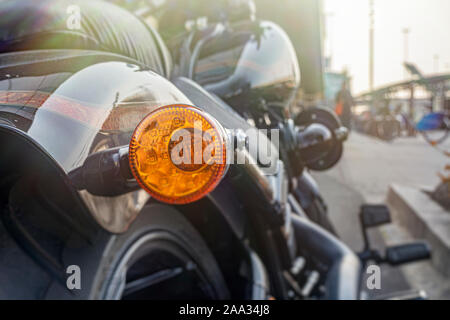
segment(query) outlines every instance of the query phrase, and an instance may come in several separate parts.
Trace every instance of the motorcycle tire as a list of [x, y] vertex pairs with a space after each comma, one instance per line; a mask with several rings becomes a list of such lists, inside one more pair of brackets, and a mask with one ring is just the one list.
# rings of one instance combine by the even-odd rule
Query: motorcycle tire
[[437, 139], [434, 135], [433, 138], [429, 132], [420, 132], [424, 138], [429, 144], [433, 146], [437, 146], [441, 144], [446, 141], [450, 134], [450, 130], [447, 128]]
[[401, 132], [400, 128], [400, 124], [396, 120], [390, 119], [384, 119], [376, 123], [376, 132], [378, 137], [383, 140], [388, 142], [392, 141], [400, 136]]
[[[33, 177], [19, 179], [10, 192], [10, 203], [3, 206], [1, 230], [4, 226], [5, 232], [2, 237], [0, 255], [0, 269], [4, 273], [3, 278], [8, 280], [0, 292], [0, 296], [11, 298], [65, 300], [92, 299], [96, 300], [131, 299], [135, 300], [148, 299], [229, 299], [229, 291], [221, 271], [215, 258], [200, 234], [180, 212], [171, 206], [155, 203], [147, 204], [126, 232], [119, 234], [111, 234], [99, 228], [92, 232], [92, 241], [78, 241], [75, 229], [68, 229], [54, 215], [50, 214], [40, 198], [35, 198], [35, 185]], [[69, 288], [69, 266], [79, 269], [80, 288]], [[53, 267], [45, 261], [56, 261], [60, 267]], [[19, 207], [20, 215], [15, 214]]]
[[[52, 0], [33, 1], [0, 2], [0, 39], [2, 43], [0, 52], [11, 52], [28, 50], [69, 49], [91, 50], [104, 51], [110, 53], [114, 53], [128, 57], [143, 64], [159, 74], [169, 77], [171, 68], [170, 54], [157, 32], [134, 15], [126, 10], [112, 3], [104, 1], [76, 0], [76, 6], [82, 15], [79, 26], [72, 29], [68, 27], [70, 16], [67, 10], [75, 4], [70, 1]], [[12, 5], [14, 14], [9, 14]], [[120, 25], [112, 22], [112, 21], [121, 21]]]
[[[146, 208], [141, 214], [140, 221], [136, 221], [126, 233], [116, 237], [105, 254], [102, 261], [91, 297], [93, 299], [208, 299], [221, 300], [229, 298], [229, 292], [219, 267], [214, 257], [200, 235], [188, 221], [177, 211], [173, 208], [158, 204], [152, 204], [152, 209]], [[175, 280], [169, 280], [174, 284], [169, 289], [158, 283], [153, 284], [147, 288], [138, 288], [145, 281], [151, 282], [150, 278], [155, 275], [159, 276], [165, 282], [167, 277], [175, 276]], [[171, 269], [161, 269], [165, 262], [169, 264], [170, 256], [174, 256], [179, 262], [179, 266]], [[196, 276], [186, 282], [176, 280], [177, 272], [196, 274]], [[121, 271], [126, 269], [125, 284], [125, 289], [120, 293], [121, 288], [114, 282], [122, 277]], [[190, 290], [191, 285], [200, 292], [196, 295], [194, 290]], [[159, 257], [158, 262], [150, 257]], [[150, 270], [154, 270], [154, 274], [148, 274]]]
[[446, 116], [443, 120], [440, 130], [424, 131], [419, 131], [423, 137], [430, 145], [435, 147], [445, 142], [449, 136], [450, 134], [450, 120], [448, 116]]

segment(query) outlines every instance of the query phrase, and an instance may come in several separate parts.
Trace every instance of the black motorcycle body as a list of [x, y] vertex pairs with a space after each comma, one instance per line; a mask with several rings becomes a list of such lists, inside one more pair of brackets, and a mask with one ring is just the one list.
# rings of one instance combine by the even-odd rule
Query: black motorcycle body
[[[1, 229], [3, 245], [1, 251], [2, 298], [53, 299], [107, 299], [156, 297], [138, 286], [141, 281], [154, 281], [133, 266], [146, 252], [162, 241], [183, 247], [190, 257], [176, 250], [178, 258], [190, 261], [184, 267], [157, 271], [151, 275], [163, 283], [169, 279], [179, 285], [163, 287], [175, 290], [170, 297], [181, 298], [179, 279], [191, 279], [184, 285], [192, 295], [197, 291], [211, 298], [265, 299], [272, 297], [288, 299], [290, 290], [298, 290], [293, 296], [302, 298], [353, 299], [358, 298], [359, 259], [338, 240], [301, 217], [288, 193], [286, 173], [282, 162], [273, 153], [270, 175], [258, 164], [232, 165], [218, 187], [206, 197], [192, 204], [177, 206], [159, 203], [146, 194], [127, 174], [126, 148], [134, 129], [146, 114], [163, 105], [178, 103], [195, 105], [214, 117], [227, 129], [245, 129], [248, 124], [221, 101], [190, 80], [183, 78], [167, 80], [171, 62], [165, 58], [166, 49], [154, 31], [150, 29], [146, 56], [142, 58], [128, 47], [112, 50], [79, 33], [61, 32], [55, 26], [64, 14], [56, 9], [46, 14], [53, 23], [45, 23], [24, 36], [24, 25], [37, 25], [32, 19], [38, 19], [48, 4], [34, 4], [26, 2], [3, 2], [0, 10], [20, 20], [9, 19], [2, 21], [2, 53], [0, 57], [0, 138], [4, 152], [1, 157]], [[103, 19], [119, 14], [129, 20], [127, 28], [139, 30], [142, 24], [114, 6], [102, 3], [100, 12], [97, 2], [80, 1], [85, 17], [96, 22], [100, 34]], [[73, 266], [79, 267], [83, 275], [82, 286], [73, 290], [66, 284]], [[303, 269], [294, 273], [290, 270], [300, 258], [308, 262]], [[314, 283], [307, 291], [301, 292], [297, 289], [310, 279], [312, 270]], [[321, 244], [303, 238], [308, 235], [322, 237]], [[251, 157], [245, 147], [234, 150], [246, 157]], [[208, 284], [199, 289], [194, 274]], [[71, 37], [78, 42], [59, 42], [54, 39]], [[126, 37], [120, 29], [109, 40]], [[5, 262], [13, 256], [13, 267]], [[159, 260], [151, 259], [152, 267]], [[30, 41], [37, 38], [44, 41]]]
[[[194, 30], [183, 37], [181, 42], [173, 42], [171, 49], [175, 53], [175, 73], [190, 78], [207, 90], [224, 101], [251, 124], [260, 129], [269, 130], [274, 129], [279, 130], [280, 142], [278, 146], [290, 180], [289, 187], [309, 217], [331, 232], [336, 233], [327, 215], [323, 200], [317, 190], [308, 190], [303, 181], [313, 179], [309, 176], [302, 178], [305, 168], [320, 171], [326, 170], [334, 166], [342, 156], [343, 148], [342, 142], [346, 136], [337, 117], [329, 110], [321, 108], [310, 108], [299, 114], [294, 121], [290, 117], [292, 104], [300, 84], [300, 72], [294, 48], [286, 33], [277, 25], [271, 22], [247, 19], [230, 24], [224, 23], [213, 24], [203, 30]], [[311, 201], [302, 202], [302, 198], [312, 196]], [[302, 184], [301, 188], [296, 186]]]
[[[195, 44], [188, 76], [201, 85], [207, 90], [215, 94], [237, 110], [241, 114], [251, 114], [255, 119], [260, 117], [256, 108], [263, 102], [266, 107], [279, 108], [287, 108], [297, 90], [300, 83], [300, 74], [295, 51], [286, 34], [276, 24], [266, 21], [248, 21], [250, 22], [234, 24], [231, 30], [225, 30], [217, 35], [209, 36]], [[283, 110], [279, 110], [278, 114], [283, 114]]]
[[[0, 157], [0, 262], [1, 298], [50, 299], [269, 299], [355, 299], [359, 298], [360, 261], [356, 255], [331, 234], [306, 219], [294, 195], [289, 192], [289, 177], [276, 152], [272, 152], [267, 165], [259, 164], [237, 134], [233, 136], [238, 143], [230, 152], [247, 160], [244, 165], [231, 165], [218, 186], [204, 198], [190, 204], [176, 205], [159, 202], [143, 191], [130, 173], [128, 144], [135, 128], [147, 114], [162, 106], [174, 104], [194, 105], [214, 118], [227, 130], [246, 130], [250, 125], [219, 98], [189, 79], [181, 77], [169, 78], [172, 67], [167, 49], [155, 30], [116, 6], [98, 1], [77, 1], [87, 22], [76, 32], [66, 30], [65, 8], [70, 2], [46, 0], [38, 3], [26, 1], [5, 1], [0, 4], [0, 14], [6, 18], [0, 21], [0, 139], [3, 152]], [[311, 199], [318, 196], [312, 180], [306, 179], [299, 184], [308, 187]], [[112, 18], [121, 18], [124, 28], [108, 28]], [[81, 271], [82, 283], [71, 283], [71, 273]], [[270, 144], [263, 134], [257, 148]], [[268, 86], [269, 97], [275, 92]]]
[[[197, 18], [210, 20], [211, 24], [192, 24], [186, 33], [179, 34], [173, 38], [165, 34], [175, 58], [175, 74], [185, 76], [197, 82], [214, 95], [222, 99], [253, 126], [262, 129], [279, 129], [280, 141], [277, 146], [287, 174], [290, 206], [298, 216], [305, 216], [304, 210], [309, 219], [313, 221], [329, 232], [336, 235], [334, 228], [327, 215], [327, 208], [314, 180], [305, 168], [315, 171], [322, 171], [330, 169], [341, 159], [343, 152], [343, 142], [347, 139], [348, 129], [342, 126], [336, 114], [331, 109], [318, 107], [307, 108], [294, 115], [295, 96], [300, 84], [300, 73], [296, 54], [288, 36], [280, 27], [271, 22], [256, 20], [253, 0], [238, 2], [237, 7], [226, 1], [216, 4], [219, 8], [196, 16], [196, 10], [190, 10], [191, 23]], [[365, 230], [373, 226], [362, 223], [366, 249], [359, 255], [364, 265], [369, 260], [398, 265], [389, 259], [391, 249], [399, 256], [406, 257], [405, 252], [412, 252], [413, 259], [401, 259], [403, 263], [429, 258], [429, 251], [425, 244], [412, 244], [388, 249], [384, 259], [376, 250], [371, 250], [367, 235]], [[361, 222], [366, 214], [377, 221], [390, 211], [384, 206], [361, 206]], [[176, 9], [182, 13], [183, 4]], [[206, 3], [203, 8], [210, 8]]]

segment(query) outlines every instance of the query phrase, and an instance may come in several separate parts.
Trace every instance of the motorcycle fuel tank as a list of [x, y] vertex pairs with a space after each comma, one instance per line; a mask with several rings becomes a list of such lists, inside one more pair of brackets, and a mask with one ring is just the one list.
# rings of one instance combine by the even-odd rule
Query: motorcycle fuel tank
[[287, 107], [298, 88], [300, 83], [300, 72], [295, 51], [291, 42], [286, 34], [280, 27], [273, 23], [265, 21], [246, 22], [233, 25], [228, 29], [210, 37], [203, 42], [194, 62], [192, 78], [209, 91], [217, 95], [242, 112], [246, 109], [254, 108], [263, 102], [270, 107]]

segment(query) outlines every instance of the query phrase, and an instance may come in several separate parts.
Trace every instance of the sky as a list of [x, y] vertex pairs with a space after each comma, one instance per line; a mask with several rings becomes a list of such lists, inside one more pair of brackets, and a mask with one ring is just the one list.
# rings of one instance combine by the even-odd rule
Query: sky
[[[375, 78], [375, 87], [406, 79], [402, 64], [404, 57], [404, 29], [409, 28], [409, 62], [415, 63], [424, 74], [428, 74], [450, 72], [450, 0], [374, 0], [375, 16]], [[325, 51], [328, 56], [331, 51], [332, 59], [331, 66], [333, 71], [340, 71], [347, 69], [352, 79], [352, 88], [355, 94], [366, 91], [369, 87], [369, 0], [324, 0], [324, 9], [326, 34]], [[437, 54], [440, 57], [437, 64], [435, 59]]]

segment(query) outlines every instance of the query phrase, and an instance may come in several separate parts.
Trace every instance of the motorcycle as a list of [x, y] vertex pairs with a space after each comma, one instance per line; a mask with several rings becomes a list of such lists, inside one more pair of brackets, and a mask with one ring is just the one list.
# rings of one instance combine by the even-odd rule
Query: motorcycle
[[[79, 30], [67, 30], [66, 18], [69, 1], [44, 0], [38, 3], [26, 1], [4, 1], [0, 3], [0, 40], [0, 141], [4, 151], [0, 157], [0, 197], [1, 219], [0, 274], [2, 285], [1, 298], [16, 299], [319, 299], [358, 299], [360, 295], [361, 261], [373, 260], [399, 264], [425, 258], [430, 253], [426, 246], [390, 248], [385, 258], [369, 248], [359, 257], [337, 238], [307, 218], [288, 186], [291, 182], [284, 163], [266, 135], [259, 133], [255, 150], [273, 150], [263, 161], [252, 151], [245, 133], [255, 128], [222, 100], [191, 79], [174, 75], [168, 49], [156, 31], [127, 11], [107, 2], [79, 0], [71, 12], [83, 12]], [[366, 228], [386, 221], [385, 213], [368, 209], [362, 215]], [[322, 127], [309, 131], [318, 139], [325, 134]], [[193, 163], [188, 161], [209, 153], [210, 158]], [[81, 279], [70, 277], [77, 269]], [[195, 136], [200, 133], [200, 150]], [[270, 88], [262, 88], [261, 93], [268, 94]], [[120, 26], [109, 23], [120, 19]], [[244, 160], [237, 165], [235, 159]]]
[[[300, 72], [295, 51], [288, 37], [280, 27], [269, 21], [260, 21], [255, 19], [255, 7], [253, 1], [230, 2], [225, 1], [212, 4], [203, 3], [195, 16], [194, 8], [184, 8], [186, 19], [196, 20], [204, 18], [209, 23], [200, 27], [190, 23], [193, 27], [186, 31], [171, 24], [170, 28], [162, 26], [161, 31], [174, 56], [175, 66], [174, 71], [177, 76], [185, 77], [193, 80], [219, 99], [223, 101], [254, 127], [269, 132], [273, 129], [279, 131], [279, 142], [277, 146], [289, 177], [289, 189], [309, 218], [333, 234], [337, 235], [327, 213], [327, 207], [313, 178], [308, 170], [323, 171], [332, 168], [342, 156], [344, 142], [348, 135], [347, 130], [331, 110], [318, 107], [305, 109], [294, 117], [291, 106], [295, 103], [294, 99], [300, 84]], [[164, 21], [168, 18], [163, 15], [160, 20]], [[180, 25], [190, 24], [181, 20]], [[183, 12], [182, 4], [177, 10]], [[276, 55], [270, 53], [276, 48]], [[207, 15], [201, 18], [196, 16]]]
[[[337, 233], [327, 214], [327, 207], [313, 178], [307, 170], [324, 171], [333, 167], [342, 157], [344, 141], [348, 138], [348, 131], [330, 109], [319, 107], [306, 108], [293, 117], [292, 107], [295, 103], [295, 96], [300, 84], [300, 72], [295, 51], [287, 34], [277, 25], [269, 21], [256, 20], [256, 7], [253, 1], [227, 1], [211, 3], [202, 3], [200, 11], [191, 7], [188, 14], [182, 14], [186, 8], [177, 5], [178, 13], [185, 18], [186, 29], [174, 27], [172, 22], [170, 29], [160, 28], [174, 55], [176, 75], [191, 79], [203, 87], [219, 100], [230, 106], [251, 125], [268, 132], [270, 138], [270, 129], [279, 130], [280, 140], [277, 145], [288, 176], [288, 190], [297, 214], [304, 216], [337, 237]], [[365, 240], [364, 249], [359, 255], [364, 265], [370, 260], [380, 263], [387, 262], [378, 253], [371, 250], [366, 230], [372, 227], [391, 222], [387, 206], [376, 206], [363, 205], [361, 209], [361, 225]], [[410, 250], [416, 254], [419, 261], [429, 256], [427, 246], [421, 243], [416, 243], [396, 248], [403, 252]], [[379, 224], [375, 225], [366, 221], [378, 220]]]

